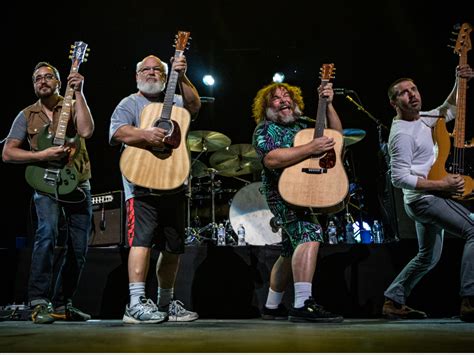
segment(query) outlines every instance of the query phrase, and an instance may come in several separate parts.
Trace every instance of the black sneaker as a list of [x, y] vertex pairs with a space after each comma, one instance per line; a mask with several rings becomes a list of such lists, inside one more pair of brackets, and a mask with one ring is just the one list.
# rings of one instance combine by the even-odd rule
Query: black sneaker
[[288, 318], [288, 310], [283, 304], [279, 304], [277, 309], [271, 309], [267, 308], [264, 304], [261, 314], [262, 319], [267, 320], [287, 320]]
[[56, 307], [51, 316], [57, 320], [76, 321], [86, 321], [91, 319], [91, 315], [87, 314], [72, 306], [72, 304], [67, 304], [66, 306], [62, 306], [57, 308]]
[[289, 311], [289, 320], [293, 322], [320, 322], [337, 323], [343, 321], [343, 317], [339, 315], [334, 314], [326, 310], [320, 305], [316, 304], [315, 300], [311, 297], [304, 301], [304, 306], [300, 308], [291, 307]]
[[32, 313], [31, 314], [31, 318], [34, 324], [49, 324], [53, 323], [56, 319], [52, 316], [53, 310], [52, 305], [53, 304], [50, 303], [46, 304], [39, 304], [35, 306]]

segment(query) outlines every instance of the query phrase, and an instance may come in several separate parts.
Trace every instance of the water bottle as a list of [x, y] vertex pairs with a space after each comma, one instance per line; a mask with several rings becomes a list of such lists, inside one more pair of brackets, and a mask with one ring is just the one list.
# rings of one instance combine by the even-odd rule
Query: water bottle
[[383, 230], [381, 225], [378, 220], [374, 220], [373, 227], [372, 226], [373, 239], [374, 243], [380, 244], [384, 242]]
[[244, 246], [246, 245], [245, 236], [245, 226], [244, 228], [243, 224], [240, 224], [237, 231], [238, 239], [238, 246]]
[[346, 243], [349, 244], [355, 244], [356, 242], [355, 238], [354, 237], [354, 230], [353, 226], [352, 219], [351, 215], [348, 213], [346, 215], [345, 233]]
[[329, 244], [336, 244], [338, 243], [337, 238], [337, 230], [336, 225], [335, 225], [333, 220], [330, 220], [328, 225], [327, 230]]
[[217, 245], [220, 246], [225, 246], [226, 244], [226, 234], [224, 225], [221, 223], [219, 223], [217, 231]]

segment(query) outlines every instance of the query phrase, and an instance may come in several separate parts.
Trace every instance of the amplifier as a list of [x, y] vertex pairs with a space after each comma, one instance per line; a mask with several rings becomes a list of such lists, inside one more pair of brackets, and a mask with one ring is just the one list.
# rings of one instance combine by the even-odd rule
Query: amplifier
[[123, 245], [124, 241], [125, 224], [124, 205], [124, 196], [123, 191], [114, 191], [110, 192], [92, 195], [92, 201], [93, 215], [91, 235], [89, 241], [89, 246], [104, 246]]

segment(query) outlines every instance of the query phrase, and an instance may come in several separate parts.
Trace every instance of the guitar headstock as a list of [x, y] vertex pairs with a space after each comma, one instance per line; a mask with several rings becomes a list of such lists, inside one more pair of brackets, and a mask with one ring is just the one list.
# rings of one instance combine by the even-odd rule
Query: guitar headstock
[[72, 61], [73, 67], [78, 67], [82, 62], [86, 62], [90, 49], [89, 49], [87, 44], [81, 41], [76, 41], [73, 46], [72, 44], [71, 46], [70, 55], [69, 57]]
[[321, 68], [320, 69], [320, 75], [322, 82], [327, 82], [332, 79], [333, 79], [335, 74], [335, 70], [334, 63], [329, 63], [331, 64], [323, 64]]
[[454, 33], [453, 31], [453, 34], [458, 34], [458, 35], [455, 46], [452, 48], [454, 48], [454, 52], [459, 55], [466, 55], [468, 50], [469, 51], [472, 47], [470, 37], [470, 33], [472, 30], [472, 26], [468, 23], [463, 23], [459, 29], [458, 27], [459, 33]]
[[175, 42], [174, 46], [176, 49], [176, 51], [184, 51], [184, 50], [189, 48], [188, 41], [191, 40], [190, 36], [190, 32], [180, 31], [178, 31], [178, 33], [175, 37]]

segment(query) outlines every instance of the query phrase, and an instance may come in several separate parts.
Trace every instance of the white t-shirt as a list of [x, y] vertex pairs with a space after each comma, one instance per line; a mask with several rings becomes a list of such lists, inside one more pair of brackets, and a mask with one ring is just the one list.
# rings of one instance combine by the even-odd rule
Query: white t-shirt
[[431, 194], [422, 190], [415, 190], [418, 178], [426, 179], [433, 164], [436, 160], [437, 156], [437, 146], [433, 141], [432, 128], [440, 117], [444, 117], [447, 122], [455, 118], [456, 110], [456, 106], [450, 104], [446, 102], [435, 110], [420, 112], [420, 119], [413, 121], [409, 121], [394, 119], [392, 123], [388, 142], [391, 161], [391, 179], [394, 186], [403, 189], [405, 203], [409, 203]]

